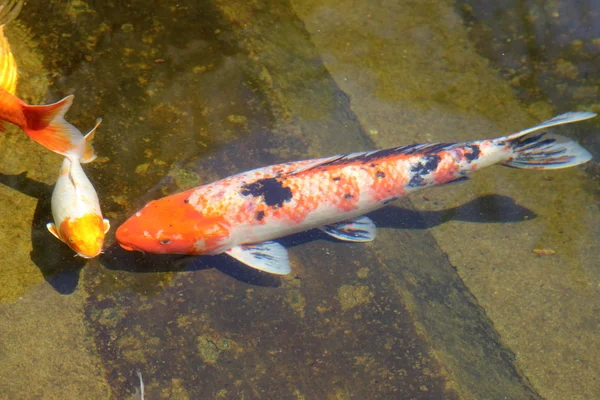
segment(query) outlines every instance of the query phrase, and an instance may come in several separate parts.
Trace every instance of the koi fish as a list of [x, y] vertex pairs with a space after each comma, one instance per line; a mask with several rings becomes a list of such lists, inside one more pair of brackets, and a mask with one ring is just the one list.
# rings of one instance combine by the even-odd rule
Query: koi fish
[[[96, 191], [82, 169], [79, 158], [73, 156], [69, 156], [64, 159], [52, 196], [51, 204], [54, 223], [48, 223], [47, 228], [54, 236], [65, 243], [80, 256], [84, 258], [92, 258], [101, 253], [105, 236], [111, 226], [107, 219], [103, 219]], [[85, 137], [85, 142], [91, 142], [97, 128], [101, 122], [99, 118], [96, 125]]]
[[17, 64], [11, 51], [9, 43], [4, 33], [4, 27], [18, 16], [22, 7], [24, 0], [5, 0], [0, 3], [0, 87], [12, 94], [15, 94], [17, 81]]
[[574, 141], [542, 129], [592, 118], [596, 114], [588, 112], [572, 112], [555, 117], [536, 126], [511, 135], [495, 139], [458, 143], [418, 144], [269, 166], [246, 172], [150, 202], [117, 229], [116, 238], [122, 248], [150, 253], [189, 254], [197, 255], [225, 253], [253, 268], [275, 274], [286, 274], [290, 272], [287, 250], [273, 239], [316, 228], [340, 240], [355, 242], [366, 242], [375, 239], [375, 224], [364, 215], [410, 193], [432, 186], [463, 180], [474, 171], [495, 164], [525, 169], [555, 169], [575, 166], [590, 161], [591, 155]]

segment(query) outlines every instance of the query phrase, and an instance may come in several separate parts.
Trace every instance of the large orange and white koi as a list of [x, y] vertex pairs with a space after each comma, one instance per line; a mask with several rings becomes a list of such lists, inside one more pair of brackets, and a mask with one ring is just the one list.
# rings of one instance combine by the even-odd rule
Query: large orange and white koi
[[573, 112], [558, 116], [532, 128], [501, 138], [460, 143], [420, 144], [268, 166], [229, 177], [222, 180], [150, 202], [118, 228], [115, 238], [124, 249], [155, 253], [190, 254], [227, 254], [254, 268], [276, 274], [288, 274], [290, 269], [286, 248], [272, 240], [315, 227], [340, 240], [359, 242], [374, 240], [376, 226], [364, 215], [414, 191], [463, 179], [476, 170], [495, 164], [527, 169], [554, 169], [574, 166], [591, 160], [591, 155], [574, 141], [556, 134], [548, 133], [544, 128], [592, 118], [595, 114], [587, 112]]
[[[65, 243], [80, 256], [86, 258], [96, 257], [102, 251], [105, 235], [110, 227], [109, 220], [103, 219], [96, 191], [82, 169], [79, 158], [74, 156], [69, 156], [64, 159], [52, 196], [52, 212], [55, 223], [47, 223], [48, 230], [56, 237]], [[90, 143], [101, 120], [99, 119], [94, 127], [85, 137], [86, 143]], [[83, 147], [80, 151], [84, 151]]]

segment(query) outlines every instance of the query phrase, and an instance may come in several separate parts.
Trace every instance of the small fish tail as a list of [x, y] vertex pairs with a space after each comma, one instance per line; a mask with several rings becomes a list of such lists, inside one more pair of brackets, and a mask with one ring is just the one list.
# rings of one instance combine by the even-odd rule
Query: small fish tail
[[95, 156], [91, 144], [87, 143], [80, 131], [74, 126], [65, 120], [64, 115], [69, 109], [73, 100], [74, 95], [70, 95], [56, 103], [48, 105], [29, 105], [23, 104], [22, 107], [26, 122], [26, 126], [22, 127], [26, 134], [38, 143], [52, 151], [67, 157], [74, 157], [82, 160], [80, 162], [90, 162]]
[[580, 121], [594, 117], [596, 114], [588, 112], [570, 112], [553, 118], [536, 126], [514, 134], [502, 139], [503, 143], [507, 144], [512, 151], [510, 157], [503, 163], [507, 166], [524, 169], [556, 169], [572, 167], [589, 161], [592, 157], [590, 153], [573, 140], [563, 136], [540, 130], [553, 126]]

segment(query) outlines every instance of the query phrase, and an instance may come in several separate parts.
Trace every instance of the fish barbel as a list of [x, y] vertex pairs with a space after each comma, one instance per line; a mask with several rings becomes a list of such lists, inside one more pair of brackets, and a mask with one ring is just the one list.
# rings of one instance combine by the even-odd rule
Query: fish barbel
[[273, 239], [315, 228], [341, 240], [360, 242], [374, 240], [375, 224], [364, 215], [412, 192], [433, 186], [462, 180], [474, 171], [495, 164], [525, 169], [555, 169], [575, 166], [591, 160], [591, 155], [573, 140], [548, 132], [545, 128], [592, 118], [596, 114], [588, 112], [573, 112], [557, 116], [536, 126], [511, 135], [495, 139], [458, 143], [418, 144], [269, 166], [246, 172], [150, 202], [121, 225], [116, 232], [117, 240], [123, 249], [164, 254], [214, 254], [225, 253], [254, 268], [276, 274], [290, 273], [287, 250]]

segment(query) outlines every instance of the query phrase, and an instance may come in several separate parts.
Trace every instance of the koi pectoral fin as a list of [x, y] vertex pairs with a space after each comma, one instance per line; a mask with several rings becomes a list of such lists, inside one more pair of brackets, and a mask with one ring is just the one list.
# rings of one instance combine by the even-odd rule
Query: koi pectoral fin
[[366, 242], [374, 240], [376, 236], [376, 227], [370, 218], [363, 216], [355, 219], [343, 221], [325, 226], [320, 229], [324, 232], [340, 240], [355, 242]]
[[265, 241], [257, 244], [236, 246], [226, 251], [227, 254], [241, 262], [255, 269], [279, 275], [285, 275], [291, 272], [287, 250], [280, 243], [269, 241]]
[[108, 219], [104, 218], [103, 220], [104, 230], [105, 235], [110, 229], [110, 223]]
[[46, 226], [49, 232], [58, 239], [64, 242], [64, 241], [60, 236], [58, 232], [54, 223], [48, 223]]

